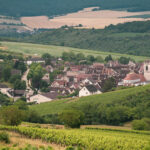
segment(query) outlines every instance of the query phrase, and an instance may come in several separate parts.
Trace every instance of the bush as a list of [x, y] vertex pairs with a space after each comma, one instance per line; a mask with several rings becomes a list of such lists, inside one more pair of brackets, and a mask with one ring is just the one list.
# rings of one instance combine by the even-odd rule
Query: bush
[[66, 127], [76, 128], [80, 128], [80, 126], [83, 122], [84, 116], [83, 112], [76, 110], [64, 110], [59, 116], [60, 120], [63, 122]]
[[75, 150], [74, 147], [70, 146], [65, 149], [67, 150]]
[[38, 112], [30, 110], [29, 112], [28, 110], [28, 116], [26, 121], [28, 122], [35, 123], [43, 123], [44, 121], [44, 120], [38, 113]]
[[16, 126], [20, 124], [21, 124], [22, 121], [25, 120], [26, 115], [25, 111], [21, 110], [19, 110], [19, 108], [15, 106], [10, 106], [6, 107], [3, 107], [0, 111], [0, 123], [6, 125]]
[[65, 149], [66, 150], [82, 150], [82, 148], [78, 147], [74, 147], [70, 146]]
[[9, 135], [5, 132], [0, 132], [0, 140], [1, 142], [10, 143]]
[[150, 119], [148, 118], [144, 118], [141, 120], [134, 120], [132, 123], [132, 128], [135, 130], [150, 130]]

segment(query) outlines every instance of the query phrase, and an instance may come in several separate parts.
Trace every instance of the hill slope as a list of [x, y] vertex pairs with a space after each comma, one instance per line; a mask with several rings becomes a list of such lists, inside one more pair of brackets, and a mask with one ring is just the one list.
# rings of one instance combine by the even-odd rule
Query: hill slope
[[21, 0], [12, 0], [14, 1], [6, 0], [0, 0], [0, 14], [3, 15], [18, 17], [23, 16], [32, 16], [45, 15], [49, 16], [60, 15], [68, 13], [77, 11], [87, 7], [98, 6], [99, 6], [103, 9], [115, 9], [126, 8], [130, 11], [141, 11], [150, 10], [150, 1], [148, 0], [138, 0], [125, 0], [127, 1], [121, 0], [76, 0], [77, 1], [71, 0], [61, 0], [31, 0], [25, 0], [27, 1]]
[[139, 119], [145, 117], [149, 117], [150, 111], [149, 113], [150, 107], [150, 85], [146, 86], [144, 86], [131, 88], [123, 90], [105, 93], [100, 95], [96, 95], [69, 100], [59, 100], [47, 103], [44, 103], [39, 105], [35, 105], [31, 106], [31, 109], [36, 111], [41, 115], [47, 117], [45, 118], [50, 118], [55, 114], [57, 114], [61, 112], [65, 109], [72, 109], [74, 108], [80, 110], [85, 113], [85, 118], [84, 123], [87, 124], [98, 124], [102, 123], [107, 124], [118, 124], [135, 119]]
[[150, 21], [142, 21], [140, 22], [134, 22], [122, 24], [119, 24], [115, 26], [111, 25], [107, 27], [103, 30], [93, 29], [78, 29], [68, 28], [67, 30], [63, 28], [59, 29], [56, 29], [38, 33], [26, 38], [22, 39], [22, 41], [24, 41], [36, 43], [47, 44], [61, 46], [66, 46], [85, 49], [90, 49], [102, 51], [106, 52], [110, 52], [121, 53], [140, 56], [150, 56]]
[[8, 51], [13, 52], [22, 53], [26, 55], [34, 55], [34, 54], [38, 55], [42, 55], [44, 53], [49, 53], [54, 56], [58, 56], [57, 57], [61, 56], [63, 52], [67, 52], [82, 53], [87, 56], [88, 55], [92, 55], [97, 56], [99, 55], [103, 57], [104, 58], [110, 54], [112, 55], [114, 59], [118, 58], [122, 56], [127, 57], [129, 57], [135, 60], [136, 61], [143, 61], [149, 59], [149, 57], [137, 56], [122, 54], [106, 52], [96, 51], [89, 50], [83, 49], [74, 48], [61, 46], [46, 45], [38, 44], [25, 43], [15, 42], [0, 42], [4, 48]]

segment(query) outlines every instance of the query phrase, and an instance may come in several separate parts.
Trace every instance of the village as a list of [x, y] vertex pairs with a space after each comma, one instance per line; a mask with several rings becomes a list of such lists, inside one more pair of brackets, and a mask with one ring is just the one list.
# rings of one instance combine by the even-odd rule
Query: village
[[[20, 98], [24, 97], [28, 103], [37, 104], [43, 103], [63, 98], [70, 98], [87, 96], [96, 94], [100, 94], [104, 92], [108, 92], [110, 90], [121, 87], [140, 86], [145, 85], [150, 83], [150, 61], [146, 61], [141, 63], [136, 63], [130, 60], [127, 64], [122, 64], [117, 60], [110, 60], [106, 63], [94, 62], [90, 64], [82, 63], [77, 64], [73, 61], [67, 61], [62, 58], [64, 57], [57, 58], [53, 58], [49, 59], [49, 55], [45, 53], [45, 57], [31, 57], [23, 62], [26, 66], [26, 70], [22, 73], [20, 69], [12, 69], [10, 73], [12, 77], [20, 75], [21, 77], [20, 82], [25, 83], [25, 88], [12, 88], [7, 85], [3, 83], [0, 83], [0, 92], [6, 95], [11, 98], [15, 101]], [[20, 60], [15, 59], [12, 61], [19, 63]], [[1, 64], [3, 61], [1, 58]]]

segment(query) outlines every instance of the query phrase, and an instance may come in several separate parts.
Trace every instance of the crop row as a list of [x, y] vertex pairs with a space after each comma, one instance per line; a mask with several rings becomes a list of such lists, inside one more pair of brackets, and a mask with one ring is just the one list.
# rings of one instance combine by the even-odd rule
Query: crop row
[[149, 146], [150, 137], [149, 135], [145, 135], [141, 134], [142, 135], [131, 133], [127, 133], [111, 131], [107, 131], [89, 130], [84, 129], [76, 130], [78, 129], [73, 130], [51, 129], [33, 128], [29, 127], [20, 127], [0, 126], [1, 131], [2, 130], [7, 130], [14, 131], [33, 139], [41, 139], [46, 142], [53, 143], [66, 146], [79, 146], [87, 150], [150, 150], [150, 144]]

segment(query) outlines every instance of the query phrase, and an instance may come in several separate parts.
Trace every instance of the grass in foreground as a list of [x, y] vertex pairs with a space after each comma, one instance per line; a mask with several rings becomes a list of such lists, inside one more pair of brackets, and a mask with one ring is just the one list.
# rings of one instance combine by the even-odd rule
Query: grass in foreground
[[9, 148], [9, 150], [17, 150], [22, 148], [22, 150], [37, 150], [39, 148], [41, 150], [65, 150], [65, 147], [59, 146], [61, 145], [52, 144], [45, 142], [39, 139], [30, 139], [24, 136], [23, 136], [20, 134], [13, 132], [7, 132], [9, 135], [10, 139], [10, 143], [9, 144], [3, 143], [5, 142], [1, 143], [0, 141], [0, 149], [1, 150], [1, 149], [4, 150], [4, 148]]
[[12, 52], [22, 53], [26, 55], [42, 55], [44, 53], [49, 53], [54, 56], [61, 56], [63, 52], [69, 52], [71, 51], [75, 53], [81, 53], [81, 52], [85, 54], [86, 55], [92, 55], [96, 56], [100, 55], [104, 58], [110, 54], [116, 59], [122, 56], [127, 57], [129, 57], [135, 60], [136, 61], [143, 61], [149, 59], [149, 57], [139, 56], [129, 55], [125, 54], [113, 53], [108, 52], [104, 52], [89, 50], [73, 48], [69, 47], [55, 46], [50, 45], [34, 44], [29, 43], [11, 42], [0, 42], [5, 48], [5, 50]]

